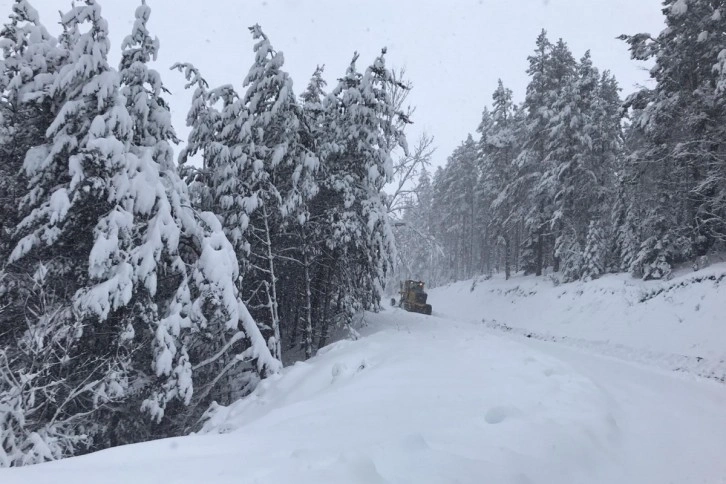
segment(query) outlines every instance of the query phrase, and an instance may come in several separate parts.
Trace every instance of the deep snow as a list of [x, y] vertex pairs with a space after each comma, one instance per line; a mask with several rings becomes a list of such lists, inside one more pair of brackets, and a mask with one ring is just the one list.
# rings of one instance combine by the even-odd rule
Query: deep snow
[[[293, 366], [262, 383], [253, 395], [227, 408], [220, 408], [199, 435], [123, 447], [85, 456], [33, 467], [0, 470], [0, 483], [256, 483], [638, 483], [723, 483], [726, 472], [726, 385], [690, 372], [674, 372], [660, 355], [709, 356], [713, 362], [723, 357], [725, 329], [717, 316], [726, 292], [721, 282], [679, 284], [679, 280], [655, 284], [637, 282], [620, 275], [591, 283], [557, 286], [531, 278], [483, 281], [459, 283], [430, 292], [436, 316], [428, 317], [390, 308], [379, 314], [368, 314], [358, 341], [341, 341], [321, 350], [317, 358]], [[715, 266], [702, 274], [725, 273], [726, 266]], [[672, 288], [640, 303], [641, 295], [654, 294], [661, 288]], [[677, 311], [684, 322], [667, 317]], [[621, 353], [605, 349], [626, 347]]]
[[578, 348], [590, 352], [667, 369], [687, 372], [722, 381], [726, 378], [726, 263], [720, 263], [698, 271], [686, 271], [669, 281], [640, 281], [626, 274], [611, 274], [594, 281], [555, 285], [550, 280], [534, 277], [514, 277], [508, 281], [501, 276], [454, 283], [430, 292], [435, 313], [461, 320], [482, 323], [499, 332], [508, 332]]

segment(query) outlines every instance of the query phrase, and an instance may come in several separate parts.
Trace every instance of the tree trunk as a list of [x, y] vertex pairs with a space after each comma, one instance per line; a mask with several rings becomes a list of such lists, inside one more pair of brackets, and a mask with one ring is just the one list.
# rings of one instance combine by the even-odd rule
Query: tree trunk
[[305, 356], [306, 360], [312, 357], [313, 353], [313, 327], [312, 316], [311, 295], [310, 272], [310, 263], [308, 251], [308, 245], [304, 227], [303, 230], [303, 241], [304, 239], [303, 250], [304, 280], [304, 288], [305, 292], [304, 296], [305, 300], [304, 314], [305, 320]]
[[269, 275], [268, 290], [268, 304], [270, 312], [271, 324], [275, 341], [272, 350], [274, 357], [281, 361], [282, 356], [281, 345], [280, 323], [278, 311], [277, 292], [277, 281], [274, 264], [274, 257], [272, 249], [272, 245], [267, 207], [263, 204], [262, 206], [265, 231], [265, 239], [264, 243], [266, 247], [267, 254]]
[[326, 278], [325, 290], [324, 295], [323, 312], [321, 320], [321, 328], [320, 335], [318, 343], [318, 348], [324, 347], [327, 343], [328, 336], [330, 323], [329, 319], [330, 295], [330, 281], [327, 281], [327, 276]]
[[542, 233], [542, 229], [540, 228], [537, 235], [536, 252], [537, 252], [536, 257], [537, 255], [536, 264], [536, 276], [541, 276], [543, 272], [544, 243], [544, 238]]
[[292, 328], [293, 328], [292, 334], [289, 340], [288, 348], [291, 349], [295, 348], [298, 343], [299, 324], [300, 319], [299, 316], [299, 304], [295, 304], [295, 309]]
[[505, 271], [505, 279], [509, 281], [511, 274], [510, 245], [509, 235], [504, 235], [505, 249], [504, 259]]

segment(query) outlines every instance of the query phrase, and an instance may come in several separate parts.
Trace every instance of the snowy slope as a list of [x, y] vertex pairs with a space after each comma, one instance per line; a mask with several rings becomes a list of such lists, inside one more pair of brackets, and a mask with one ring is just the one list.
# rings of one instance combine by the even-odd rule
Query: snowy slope
[[721, 263], [699, 271], [687, 271], [669, 281], [641, 281], [625, 274], [607, 275], [595, 281], [555, 285], [547, 279], [517, 276], [508, 281], [498, 275], [489, 280], [462, 281], [431, 291], [430, 300], [436, 313], [462, 320], [483, 323], [492, 329], [560, 343], [596, 353], [658, 366], [665, 369], [685, 371], [721, 380], [726, 376], [726, 263]]
[[485, 476], [491, 482], [583, 482], [612, 465], [612, 456], [599, 452], [618, 438], [618, 430], [607, 399], [596, 385], [559, 361], [541, 355], [518, 344], [487, 336], [480, 328], [410, 314], [397, 310], [372, 318], [365, 339], [340, 342], [326, 349], [315, 360], [288, 368], [283, 375], [264, 382], [252, 397], [217, 415], [213, 425], [226, 434], [209, 434], [132, 446], [36, 467], [0, 471], [0, 483], [76, 483], [79, 475], [87, 482], [173, 483], [199, 482], [352, 483], [405, 482], [481, 482]]
[[[117, 448], [91, 455], [33, 467], [0, 470], [0, 483], [229, 483], [611, 483], [721, 483], [726, 473], [726, 385], [694, 376], [594, 354], [592, 346], [545, 342], [480, 322], [497, 303], [511, 327], [523, 327], [549, 315], [543, 296], [518, 296], [511, 313], [504, 312], [507, 287], [518, 284], [526, 294], [534, 291], [530, 280], [480, 282], [473, 292], [462, 284], [433, 291], [431, 299], [439, 315], [449, 311], [454, 317], [428, 317], [391, 309], [377, 315], [369, 315], [360, 340], [336, 342], [307, 363], [299, 363], [263, 383], [253, 395], [228, 408], [219, 409], [203, 434]], [[604, 281], [581, 287], [583, 299], [562, 295], [562, 318], [584, 312], [587, 291], [599, 292]], [[671, 299], [651, 304], [654, 314], [667, 313], [669, 305], [681, 297], [676, 290]], [[596, 338], [600, 315], [594, 315], [590, 334], [581, 328], [579, 336]], [[703, 293], [705, 302], [722, 292], [713, 287]], [[537, 291], [562, 291], [568, 287], [553, 288], [537, 283]], [[616, 305], [617, 295], [601, 304], [606, 310]], [[667, 338], [658, 351], [679, 346]], [[590, 321], [581, 317], [578, 324], [586, 327]]]

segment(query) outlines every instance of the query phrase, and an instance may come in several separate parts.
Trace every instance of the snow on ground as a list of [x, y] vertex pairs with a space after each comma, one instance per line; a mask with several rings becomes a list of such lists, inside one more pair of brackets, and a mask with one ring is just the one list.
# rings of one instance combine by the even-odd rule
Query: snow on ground
[[602, 449], [616, 448], [620, 432], [607, 397], [593, 382], [553, 358], [546, 357], [519, 344], [489, 336], [478, 327], [392, 310], [372, 316], [359, 341], [341, 341], [325, 349], [312, 362], [295, 364], [281, 375], [265, 381], [254, 395], [215, 415], [205, 434], [113, 449], [93, 455], [34, 467], [0, 471], [2, 484], [52, 482], [57, 484], [85, 482], [126, 483], [258, 482], [271, 483], [383, 483], [387, 482], [436, 483], [456, 482], [469, 483], [588, 482], [613, 467], [618, 457]]
[[[653, 355], [677, 352], [718, 358], [724, 330], [714, 318], [724, 286], [715, 280], [678, 286], [678, 279], [658, 286], [615, 276], [594, 283], [557, 286], [527, 278], [480, 281], [471, 292], [472, 281], [432, 291], [430, 299], [440, 317], [411, 314], [395, 308], [369, 316], [358, 340], [341, 341], [321, 350], [317, 358], [292, 366], [262, 383], [254, 394], [227, 408], [219, 408], [199, 435], [128, 446], [40, 466], [0, 470], [0, 484], [73, 483], [417, 483], [627, 483], [726, 483], [726, 385], [662, 367], [624, 361], [629, 354], [605, 356], [595, 341], [608, 339], [631, 348], [650, 347]], [[526, 338], [524, 332], [534, 330], [557, 338]], [[683, 324], [664, 317], [677, 309], [684, 318]], [[648, 331], [658, 335], [670, 329], [680, 333], [647, 339]], [[575, 338], [583, 344], [574, 345], [563, 336]], [[709, 274], [726, 272], [717, 266]]]
[[507, 281], [498, 275], [490, 280], [463, 281], [433, 290], [430, 297], [435, 313], [466, 321], [482, 322], [494, 330], [515, 333], [546, 341], [554, 341], [596, 353], [658, 366], [662, 368], [689, 372], [723, 381], [726, 376], [726, 262], [702, 270], [686, 272], [669, 281], [640, 281], [625, 274], [607, 275], [595, 281], [555, 285], [547, 279], [517, 276]]

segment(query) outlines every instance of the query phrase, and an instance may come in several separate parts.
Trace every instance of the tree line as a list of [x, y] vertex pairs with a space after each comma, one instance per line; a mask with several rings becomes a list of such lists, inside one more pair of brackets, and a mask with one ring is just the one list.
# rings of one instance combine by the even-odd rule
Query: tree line
[[309, 357], [358, 312], [378, 307], [395, 248], [383, 187], [393, 177], [392, 151], [398, 147], [407, 152], [404, 130], [410, 119], [393, 97], [408, 89], [385, 64], [385, 49], [369, 66], [359, 70], [357, 54], [329, 92], [320, 67], [315, 71], [301, 97], [296, 95], [282, 55], [257, 24], [249, 29], [255, 42], [253, 63], [242, 84], [211, 87], [193, 64], [175, 65], [194, 92], [187, 119], [191, 132], [177, 163], [172, 146], [178, 142], [160, 73], [149, 67], [161, 44], [147, 29], [151, 9], [141, 0], [131, 32], [123, 41], [120, 65], [110, 66], [108, 25], [96, 0], [83, 0], [61, 15], [62, 33], [56, 38], [48, 32], [28, 0], [15, 0], [10, 18], [0, 32], [0, 263], [0, 467], [30, 464], [118, 445], [185, 433], [196, 428], [214, 402], [224, 405], [252, 391], [261, 379], [279, 370], [287, 353]]
[[726, 36], [725, 4], [708, 0], [666, 0], [663, 9], [666, 27], [656, 38], [648, 34], [622, 35], [634, 60], [651, 62], [652, 87], [641, 88], [622, 102], [615, 76], [594, 66], [589, 52], [576, 61], [563, 39], [552, 43], [543, 30], [528, 61], [529, 81], [523, 103], [514, 103], [512, 91], [499, 82], [474, 136], [469, 135], [449, 157], [444, 167], [422, 173], [396, 228], [404, 277], [421, 278], [434, 285], [499, 271], [541, 275], [554, 273], [559, 281], [590, 280], [609, 272], [627, 272], [644, 279], [667, 279], [678, 264], [691, 263], [697, 268], [707, 264], [709, 256], [726, 249]]

